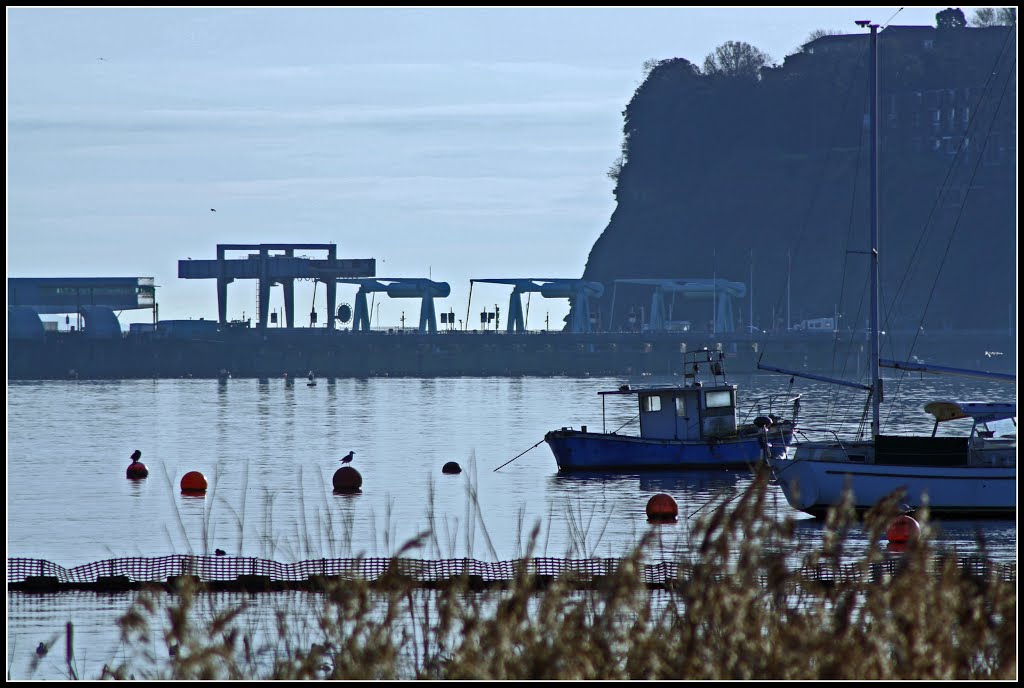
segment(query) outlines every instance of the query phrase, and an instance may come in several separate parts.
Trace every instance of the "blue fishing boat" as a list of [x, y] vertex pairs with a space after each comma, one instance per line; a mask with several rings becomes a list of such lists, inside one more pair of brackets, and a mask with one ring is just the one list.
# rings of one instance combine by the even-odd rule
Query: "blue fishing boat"
[[[799, 395], [777, 394], [755, 400], [743, 419], [738, 420], [737, 386], [725, 381], [724, 352], [704, 349], [684, 354], [684, 381], [683, 385], [634, 388], [625, 384], [617, 390], [601, 392], [603, 424], [606, 399], [610, 396], [636, 396], [640, 435], [588, 431], [585, 425], [578, 430], [568, 427], [548, 432], [544, 437], [554, 455], [559, 471], [612, 470], [747, 468], [755, 464], [765, 456], [781, 456], [792, 439], [799, 410]], [[776, 415], [773, 407], [792, 403], [792, 416], [789, 420]], [[703, 368], [707, 381], [698, 380]]]

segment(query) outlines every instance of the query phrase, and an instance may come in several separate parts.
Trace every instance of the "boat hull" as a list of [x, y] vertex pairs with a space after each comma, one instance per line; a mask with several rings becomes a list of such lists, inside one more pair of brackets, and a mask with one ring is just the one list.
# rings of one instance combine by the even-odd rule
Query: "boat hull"
[[[689, 468], [699, 469], [728, 468], [747, 468], [759, 462], [763, 455], [761, 439], [756, 435], [727, 438], [712, 442], [646, 439], [641, 437], [603, 433], [595, 433], [563, 429], [549, 432], [544, 436], [561, 472], [591, 470], [635, 470]], [[784, 443], [792, 442], [792, 432], [774, 433], [768, 442], [770, 454], [781, 457], [785, 451]]]
[[829, 508], [840, 503], [847, 486], [852, 490], [855, 510], [861, 514], [895, 491], [905, 492], [902, 502], [915, 509], [928, 504], [931, 515], [952, 518], [1014, 517], [1016, 510], [1016, 467], [950, 466], [883, 466], [835, 461], [776, 458], [770, 461], [787, 500], [792, 507], [820, 518], [825, 516]]

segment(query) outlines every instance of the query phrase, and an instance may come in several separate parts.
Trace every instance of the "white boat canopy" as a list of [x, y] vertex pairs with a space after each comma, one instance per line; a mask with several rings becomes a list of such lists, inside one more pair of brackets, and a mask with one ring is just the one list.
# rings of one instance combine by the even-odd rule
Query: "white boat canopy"
[[925, 405], [924, 410], [935, 417], [937, 423], [965, 418], [973, 418], [976, 423], [984, 423], [1007, 419], [1012, 419], [1016, 417], [1016, 403], [961, 402], [939, 401]]

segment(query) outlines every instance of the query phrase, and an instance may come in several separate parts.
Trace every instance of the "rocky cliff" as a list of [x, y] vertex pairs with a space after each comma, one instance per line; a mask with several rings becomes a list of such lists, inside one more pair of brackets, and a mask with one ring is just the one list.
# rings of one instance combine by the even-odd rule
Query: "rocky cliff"
[[[610, 174], [616, 178], [617, 207], [590, 254], [583, 278], [604, 282], [607, 290], [599, 305], [602, 327], [619, 330], [650, 304], [651, 287], [615, 285], [613, 280], [628, 278], [722, 278], [754, 285], [735, 305], [737, 331], [749, 324], [751, 308], [757, 328], [785, 327], [788, 301], [791, 322], [839, 314], [847, 327], [862, 327], [867, 317], [867, 258], [860, 252], [868, 248], [868, 35], [824, 35], [753, 78], [706, 74], [682, 57], [654, 62], [624, 112], [623, 155]], [[1012, 27], [971, 28], [891, 27], [880, 32], [881, 145], [881, 267], [884, 328], [916, 328], [924, 315], [924, 328], [1006, 328], [1016, 304], [1016, 125], [1015, 38]], [[706, 327], [713, 311], [710, 300], [678, 298], [671, 319], [690, 321], [695, 329]]]

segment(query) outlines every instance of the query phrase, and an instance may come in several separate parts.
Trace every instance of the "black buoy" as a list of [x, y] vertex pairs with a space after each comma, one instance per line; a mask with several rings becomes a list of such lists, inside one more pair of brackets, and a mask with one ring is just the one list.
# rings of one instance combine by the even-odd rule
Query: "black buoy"
[[462, 470], [459, 464], [453, 461], [448, 461], [450, 462], [445, 463], [442, 469], [442, 473], [447, 474], [460, 474]]

